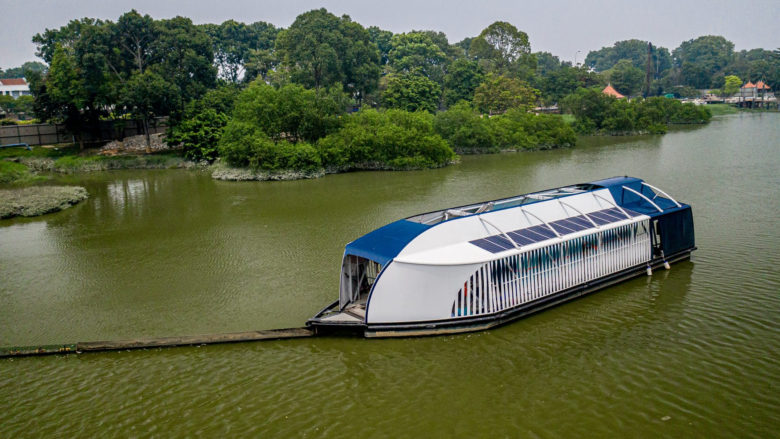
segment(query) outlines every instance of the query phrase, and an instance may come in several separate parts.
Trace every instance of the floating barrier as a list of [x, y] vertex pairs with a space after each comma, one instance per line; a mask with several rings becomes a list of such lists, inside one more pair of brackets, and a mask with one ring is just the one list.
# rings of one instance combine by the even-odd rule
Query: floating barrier
[[219, 334], [205, 335], [152, 338], [143, 338], [113, 341], [80, 342], [73, 344], [30, 346], [8, 347], [0, 348], [0, 358], [12, 357], [35, 356], [123, 350], [215, 344], [278, 340], [311, 337], [317, 334], [310, 328], [300, 327], [302, 328], [290, 328]]

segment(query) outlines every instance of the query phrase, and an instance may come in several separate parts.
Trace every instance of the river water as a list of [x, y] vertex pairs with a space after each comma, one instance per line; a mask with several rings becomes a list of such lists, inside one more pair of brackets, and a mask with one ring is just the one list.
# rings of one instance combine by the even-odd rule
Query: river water
[[390, 340], [331, 338], [0, 360], [0, 437], [34, 436], [53, 437], [127, 436], [131, 437], [234, 436], [257, 437], [557, 437], [566, 436], [777, 437], [780, 426], [780, 146], [780, 114], [741, 114], [716, 118], [708, 126], [675, 130], [664, 136], [583, 139], [575, 149], [465, 157], [459, 165], [429, 171], [349, 173], [295, 182], [217, 182], [204, 173], [180, 170], [103, 172], [64, 179], [85, 186], [92, 197], [72, 209], [42, 217], [0, 221], [0, 346], [228, 332], [298, 326], [337, 296], [338, 268], [345, 243], [394, 219], [441, 208], [624, 174], [641, 177], [693, 206], [698, 248], [693, 259], [497, 329], [466, 335]]

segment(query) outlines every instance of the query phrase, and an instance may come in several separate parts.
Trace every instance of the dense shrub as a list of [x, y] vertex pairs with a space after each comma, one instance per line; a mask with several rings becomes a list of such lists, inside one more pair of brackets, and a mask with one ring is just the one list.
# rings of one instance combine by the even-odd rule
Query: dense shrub
[[347, 104], [346, 97], [342, 92], [334, 88], [328, 90], [322, 89], [318, 91], [305, 89], [302, 85], [288, 84], [278, 88], [269, 85], [260, 80], [256, 80], [245, 90], [238, 97], [233, 114], [234, 121], [255, 125], [268, 137], [276, 141], [284, 139], [294, 142], [302, 140], [313, 143], [318, 139], [339, 129], [340, 123], [340, 116], [345, 113]]
[[218, 155], [218, 143], [221, 138], [223, 129], [228, 121], [228, 115], [220, 113], [210, 108], [204, 108], [199, 111], [188, 114], [186, 118], [170, 129], [165, 142], [174, 145], [181, 144], [187, 158], [198, 161], [205, 160], [210, 162], [216, 159]]
[[238, 167], [248, 167], [254, 169], [272, 170], [291, 169], [311, 171], [322, 167], [318, 152], [311, 144], [303, 142], [294, 143], [284, 140], [275, 142], [262, 132], [258, 127], [248, 123], [232, 121], [225, 129], [220, 144], [220, 154], [228, 164]]
[[494, 137], [488, 118], [483, 116], [474, 110], [468, 102], [462, 101], [446, 111], [440, 112], [435, 116], [434, 127], [437, 133], [447, 140], [452, 148], [459, 151], [497, 150]]
[[382, 105], [387, 108], [398, 109], [408, 111], [422, 111], [435, 112], [441, 95], [441, 89], [438, 84], [422, 74], [416, 73], [404, 73], [388, 75], [386, 88], [382, 94]]
[[410, 112], [399, 110], [378, 111], [369, 109], [360, 111], [345, 118], [343, 127], [337, 132], [327, 136], [318, 142], [318, 148], [325, 166], [350, 169], [373, 168], [408, 169], [427, 168], [445, 165], [457, 157], [441, 136], [433, 130], [433, 116], [425, 112]]
[[227, 124], [239, 91], [237, 87], [230, 85], [224, 85], [208, 92], [201, 98], [193, 101], [187, 106], [181, 120], [173, 124], [166, 134], [166, 143], [173, 146], [181, 144], [185, 155], [189, 159], [198, 161], [205, 160], [210, 162], [216, 159], [218, 155], [218, 145], [224, 128]]
[[232, 166], [269, 170], [289, 169], [312, 170], [322, 167], [318, 152], [312, 145], [316, 140], [337, 130], [341, 124], [341, 116], [346, 109], [345, 95], [337, 89], [308, 90], [298, 84], [288, 84], [278, 88], [257, 80], [238, 96], [232, 118], [225, 127], [219, 146], [220, 155]]
[[636, 98], [631, 101], [619, 100], [604, 94], [599, 90], [595, 89], [581, 89], [564, 99], [564, 108], [576, 117], [574, 126], [577, 131], [586, 134], [598, 133], [615, 134], [624, 134], [641, 132], [658, 133], [665, 133], [667, 124], [696, 123], [706, 123], [711, 117], [710, 111], [705, 107], [662, 97], [653, 97], [646, 99]]
[[509, 149], [546, 148], [573, 146], [576, 142], [576, 135], [573, 129], [566, 124], [559, 115], [537, 115], [518, 109], [512, 109], [501, 115], [490, 117], [484, 116], [474, 111], [468, 103], [462, 102], [447, 111], [437, 114], [434, 126], [439, 134], [449, 142], [453, 149], [459, 152], [482, 153]]

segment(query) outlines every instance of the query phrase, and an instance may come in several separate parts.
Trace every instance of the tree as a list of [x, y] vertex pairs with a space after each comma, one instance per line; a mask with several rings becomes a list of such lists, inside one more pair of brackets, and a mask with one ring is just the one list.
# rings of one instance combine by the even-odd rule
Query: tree
[[539, 80], [539, 88], [541, 92], [542, 99], [548, 104], [558, 103], [566, 96], [574, 92], [579, 88], [586, 88], [602, 84], [603, 80], [598, 74], [591, 72], [585, 67], [573, 67], [566, 65], [555, 71], [550, 72]]
[[78, 70], [72, 50], [67, 50], [58, 44], [52, 55], [50, 68], [45, 81], [35, 81], [31, 90], [36, 99], [34, 111], [41, 120], [63, 123], [70, 132], [74, 134], [80, 146], [80, 150], [84, 148], [82, 131], [88, 120], [88, 115], [83, 112], [87, 100], [84, 92], [83, 79]]
[[[553, 72], [559, 71], [564, 65], [557, 56], [555, 56], [548, 52], [536, 52], [534, 55], [536, 59], [537, 63], [536, 72], [537, 75], [543, 77]], [[570, 66], [567, 62], [566, 64]]]
[[202, 98], [192, 101], [188, 104], [181, 121], [171, 126], [166, 134], [166, 143], [172, 146], [181, 145], [187, 158], [198, 161], [204, 160], [210, 162], [214, 161], [218, 155], [218, 146], [224, 128], [227, 124], [235, 102], [240, 90], [236, 85], [231, 83], [219, 86], [215, 89], [208, 91]]
[[152, 153], [151, 149], [149, 129], [149, 121], [157, 116], [169, 113], [171, 109], [175, 107], [179, 97], [175, 86], [158, 74], [148, 70], [142, 73], [136, 73], [125, 83], [122, 91], [121, 104], [128, 109], [133, 116], [142, 120], [146, 142], [146, 153]]
[[462, 100], [469, 101], [473, 100], [474, 91], [484, 79], [484, 75], [481, 68], [477, 62], [463, 58], [459, 58], [453, 62], [444, 78], [443, 104], [448, 107]]
[[734, 75], [729, 75], [724, 78], [724, 84], [720, 92], [721, 96], [727, 97], [735, 94], [739, 91], [742, 84], [742, 80], [738, 77]]
[[133, 9], [119, 17], [114, 29], [116, 37], [116, 41], [121, 49], [120, 53], [126, 65], [123, 69], [124, 71], [134, 69], [139, 73], [143, 73], [146, 67], [157, 59], [157, 55], [153, 49], [153, 44], [158, 36], [158, 29], [154, 24], [154, 20], [148, 15], [141, 16], [137, 11]]
[[383, 30], [376, 26], [372, 26], [368, 28], [371, 43], [372, 42], [376, 45], [379, 51], [380, 57], [379, 63], [383, 66], [389, 63], [389, 53], [392, 49], [391, 40], [393, 36], [393, 33], [389, 31]]
[[25, 62], [22, 66], [8, 69], [4, 71], [0, 68], [0, 78], [27, 78], [29, 74], [33, 72], [40, 73], [45, 73], [48, 67], [44, 64], [36, 61], [30, 62]]
[[602, 93], [600, 88], [580, 88], [574, 93], [566, 97], [562, 102], [564, 110], [574, 115], [576, 119], [574, 128], [581, 133], [591, 133], [596, 130], [601, 129], [615, 98], [606, 94]]
[[388, 77], [387, 86], [382, 95], [382, 104], [387, 108], [392, 108], [401, 109], [407, 111], [427, 111], [432, 113], [436, 111], [441, 94], [441, 89], [435, 82], [423, 75], [416, 73], [403, 73], [399, 74], [393, 74]]
[[[68, 120], [69, 129], [82, 131], [98, 129], [98, 120], [107, 116], [121, 117], [126, 114], [141, 117], [146, 130], [151, 118], [159, 116], [176, 116], [181, 114], [187, 102], [200, 96], [215, 85], [216, 71], [212, 64], [211, 42], [207, 35], [187, 18], [179, 17], [157, 21], [132, 9], [118, 18], [117, 22], [87, 19], [73, 20], [65, 26], [36, 35], [32, 40], [38, 44], [38, 54], [53, 66], [45, 76], [35, 72], [35, 83], [36, 111], [43, 120], [58, 119]], [[53, 59], [58, 54], [57, 69]], [[80, 139], [81, 133], [72, 131]]]
[[613, 68], [606, 72], [612, 85], [621, 93], [628, 96], [636, 95], [641, 88], [645, 75], [641, 69], [634, 67], [630, 60], [620, 60]]
[[388, 55], [390, 64], [396, 72], [405, 73], [420, 73], [438, 84], [442, 84], [444, 77], [444, 67], [447, 62], [447, 56], [434, 42], [429, 35], [423, 32], [410, 32], [392, 36], [391, 44], [392, 48]]
[[731, 63], [734, 57], [733, 49], [735, 45], [721, 36], [703, 36], [683, 42], [672, 52], [676, 64], [681, 67], [684, 80], [686, 84], [698, 88], [705, 88], [710, 87], [713, 75]]
[[486, 71], [494, 73], [515, 75], [521, 78], [528, 78], [536, 68], [535, 58], [530, 52], [530, 46], [528, 35], [507, 22], [497, 21], [486, 28], [470, 43], [469, 54], [479, 59]]
[[379, 168], [402, 169], [413, 169], [439, 167], [444, 166], [453, 160], [456, 156], [446, 142], [433, 129], [433, 116], [425, 112], [411, 112], [395, 109], [381, 111], [366, 109], [345, 117], [344, 125], [340, 130], [321, 139], [317, 145], [322, 157], [323, 165], [344, 169], [375, 169]]
[[[610, 47], [604, 47], [596, 51], [590, 51], [585, 59], [584, 64], [595, 69], [598, 73], [611, 69], [621, 60], [626, 59], [630, 60], [634, 67], [644, 70], [647, 62], [647, 49], [649, 42], [635, 39], [619, 41]], [[672, 67], [672, 61], [668, 49], [661, 47], [654, 47], [651, 52], [654, 78], [659, 78], [663, 72]]]
[[326, 87], [338, 83], [359, 100], [376, 87], [379, 73], [379, 53], [375, 44], [371, 42], [370, 33], [357, 23], [352, 22], [348, 16], [337, 17], [323, 8], [300, 14], [289, 28], [280, 32], [276, 41], [276, 49], [282, 65], [290, 73], [292, 81], [314, 88]]
[[189, 18], [179, 17], [156, 21], [157, 38], [152, 45], [152, 49], [155, 55], [154, 64], [150, 68], [176, 87], [174, 92], [179, 98], [169, 110], [176, 118], [190, 100], [200, 98], [208, 89], [215, 88], [217, 69], [212, 65], [213, 56], [210, 39], [203, 30], [194, 25]]
[[483, 83], [474, 91], [474, 104], [481, 112], [489, 114], [501, 114], [512, 108], [517, 108], [523, 110], [527, 110], [535, 103], [539, 96], [539, 91], [529, 86], [526, 82], [513, 78], [502, 75], [497, 75], [489, 73]]
[[487, 150], [492, 149], [495, 142], [489, 124], [489, 119], [480, 114], [467, 102], [462, 101], [445, 111], [440, 112], [435, 116], [434, 125], [436, 132], [449, 142], [451, 147], [456, 150], [474, 151], [482, 149]]
[[340, 126], [340, 118], [345, 112], [346, 105], [344, 93], [337, 88], [315, 90], [307, 89], [298, 84], [288, 84], [277, 88], [257, 79], [238, 96], [233, 113], [233, 120], [254, 126], [273, 141], [289, 140], [294, 143], [301, 141], [313, 142], [335, 130]]

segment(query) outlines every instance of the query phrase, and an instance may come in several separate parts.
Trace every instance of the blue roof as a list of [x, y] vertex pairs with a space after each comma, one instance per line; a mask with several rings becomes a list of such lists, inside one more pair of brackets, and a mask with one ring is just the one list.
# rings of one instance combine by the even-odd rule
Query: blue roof
[[372, 260], [384, 266], [399, 254], [404, 247], [412, 240], [431, 226], [418, 223], [406, 220], [400, 220], [384, 226], [369, 233], [348, 244], [345, 249], [345, 253], [362, 257]]
[[[638, 178], [630, 177], [614, 177], [602, 180], [591, 182], [591, 184], [608, 189], [618, 205], [626, 209], [629, 209], [652, 217], [661, 214], [648, 202], [632, 192], [623, 190], [623, 185], [640, 193], [650, 199], [665, 211], [677, 207], [674, 202], [660, 195], [658, 195], [650, 188], [642, 184], [643, 180]], [[679, 204], [686, 206], [684, 203]]]

